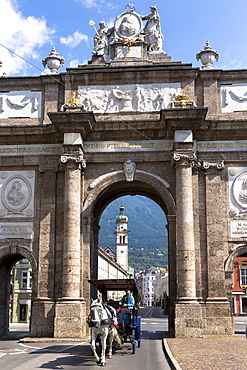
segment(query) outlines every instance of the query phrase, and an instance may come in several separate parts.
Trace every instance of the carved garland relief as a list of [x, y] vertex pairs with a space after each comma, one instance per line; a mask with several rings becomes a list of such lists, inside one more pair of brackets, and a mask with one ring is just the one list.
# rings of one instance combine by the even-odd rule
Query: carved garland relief
[[11, 91], [13, 92], [0, 93], [0, 119], [4, 119], [13, 117], [30, 118], [37, 118], [41, 117], [41, 92], [23, 91]]
[[225, 85], [221, 87], [222, 105], [222, 111], [223, 113], [227, 113], [237, 111], [246, 111], [247, 109], [247, 85], [245, 84], [234, 84], [230, 85]]

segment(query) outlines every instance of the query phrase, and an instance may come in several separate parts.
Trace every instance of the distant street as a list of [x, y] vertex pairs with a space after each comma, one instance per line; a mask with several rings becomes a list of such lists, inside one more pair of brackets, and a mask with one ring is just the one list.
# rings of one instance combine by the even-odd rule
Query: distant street
[[[91, 353], [89, 343], [77, 343], [73, 342], [65, 343], [44, 343], [18, 343], [18, 338], [28, 336], [27, 330], [28, 326], [24, 324], [12, 324], [11, 337], [7, 340], [0, 341], [0, 364], [2, 369], [7, 370], [60, 369], [73, 370], [75, 367], [80, 368], [95, 369], [99, 366], [95, 363]], [[142, 322], [142, 344], [140, 348], [137, 348], [135, 356], [132, 353], [130, 343], [125, 343], [122, 347], [116, 350], [112, 359], [107, 359], [107, 369], [128, 370], [136, 369], [147, 370], [153, 369], [158, 370], [169, 370], [170, 368], [166, 360], [162, 347], [162, 339], [165, 335], [168, 329], [168, 323], [167, 316], [164, 316], [161, 309], [154, 307], [141, 308]], [[247, 316], [238, 316], [234, 317], [235, 327], [235, 333], [244, 333], [247, 323]]]

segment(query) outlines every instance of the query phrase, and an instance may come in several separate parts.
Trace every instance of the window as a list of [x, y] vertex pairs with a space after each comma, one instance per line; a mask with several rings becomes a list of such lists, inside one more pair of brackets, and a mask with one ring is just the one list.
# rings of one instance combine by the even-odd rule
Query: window
[[22, 271], [21, 288], [22, 289], [31, 289], [31, 272], [29, 271]]
[[241, 277], [242, 283], [243, 285], [247, 285], [247, 268], [241, 268]]

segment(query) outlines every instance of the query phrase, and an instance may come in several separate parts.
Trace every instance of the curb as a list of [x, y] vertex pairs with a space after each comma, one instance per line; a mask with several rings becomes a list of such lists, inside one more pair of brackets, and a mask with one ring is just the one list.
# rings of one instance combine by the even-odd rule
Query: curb
[[174, 357], [168, 345], [166, 338], [163, 338], [162, 341], [163, 347], [163, 351], [164, 349], [165, 354], [175, 370], [182, 370], [182, 369]]

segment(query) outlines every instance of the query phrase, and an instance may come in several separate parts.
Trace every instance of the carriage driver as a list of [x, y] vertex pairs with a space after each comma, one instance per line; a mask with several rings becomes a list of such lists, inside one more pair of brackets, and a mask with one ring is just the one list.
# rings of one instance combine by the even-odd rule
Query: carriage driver
[[125, 308], [130, 309], [128, 310], [133, 310], [135, 304], [135, 300], [131, 292], [131, 290], [128, 286], [125, 291], [126, 293], [121, 299], [119, 303], [119, 306]]

